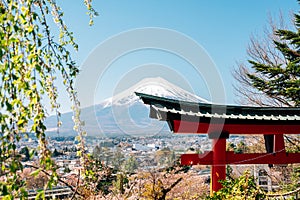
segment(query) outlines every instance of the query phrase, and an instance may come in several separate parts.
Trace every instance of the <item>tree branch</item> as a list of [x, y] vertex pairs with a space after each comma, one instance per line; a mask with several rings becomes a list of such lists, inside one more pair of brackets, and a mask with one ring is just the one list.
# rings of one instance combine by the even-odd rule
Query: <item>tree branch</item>
[[[60, 178], [58, 176], [58, 181], [64, 184], [72, 190], [73, 193], [74, 191], [74, 193], [83, 197], [83, 195], [78, 192], [77, 189], [78, 186], [77, 185], [75, 190], [74, 187]], [[25, 166], [30, 167], [36, 169], [41, 169], [41, 173], [42, 172], [48, 176], [50, 177], [52, 175], [46, 171], [45, 170], [33, 165], [28, 165], [28, 164]], [[78, 181], [77, 182], [78, 184]]]

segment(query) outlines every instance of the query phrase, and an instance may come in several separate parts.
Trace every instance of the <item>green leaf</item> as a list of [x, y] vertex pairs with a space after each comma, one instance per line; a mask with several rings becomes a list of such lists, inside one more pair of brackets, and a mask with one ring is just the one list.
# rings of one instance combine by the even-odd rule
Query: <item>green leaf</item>
[[31, 176], [37, 177], [39, 173], [40, 173], [42, 169], [38, 169], [30, 173]]
[[38, 200], [45, 199], [45, 192], [46, 191], [42, 190], [38, 192], [35, 199]]

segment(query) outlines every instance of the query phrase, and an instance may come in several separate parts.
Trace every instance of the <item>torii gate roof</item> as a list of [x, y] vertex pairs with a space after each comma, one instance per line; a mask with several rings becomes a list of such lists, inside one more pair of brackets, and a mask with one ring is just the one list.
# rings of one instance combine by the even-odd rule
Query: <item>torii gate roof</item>
[[165, 121], [167, 121], [171, 130], [178, 133], [209, 133], [223, 131], [232, 134], [300, 134], [300, 107], [261, 107], [226, 105], [221, 105], [205, 103], [182, 101], [140, 93], [136, 93], [143, 101], [146, 104], [150, 105], [150, 117]]

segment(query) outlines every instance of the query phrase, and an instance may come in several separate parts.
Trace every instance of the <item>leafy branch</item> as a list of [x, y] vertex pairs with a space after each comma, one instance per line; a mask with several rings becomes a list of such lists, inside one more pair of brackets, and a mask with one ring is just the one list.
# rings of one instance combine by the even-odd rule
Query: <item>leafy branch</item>
[[[28, 138], [28, 133], [34, 133], [39, 142], [36, 151], [39, 157], [39, 163], [43, 172], [49, 172], [49, 181], [45, 187], [50, 188], [60, 180], [56, 172], [55, 161], [51, 159], [51, 153], [48, 147], [48, 142], [45, 135], [46, 127], [44, 123], [47, 115], [47, 107], [46, 103], [48, 99], [52, 111], [54, 109], [58, 120], [58, 127], [60, 124], [59, 115], [60, 117], [57, 86], [61, 79], [69, 95], [74, 113], [74, 128], [78, 133], [77, 139], [79, 142], [78, 148], [83, 166], [85, 166], [84, 143], [82, 138], [85, 133], [83, 129], [83, 123], [80, 119], [80, 106], [74, 86], [74, 81], [79, 71], [78, 67], [72, 57], [69, 48], [77, 50], [78, 46], [75, 42], [73, 35], [64, 22], [62, 9], [58, 5], [55, 0], [1, 0], [0, 5], [0, 103], [1, 108], [0, 119], [0, 172], [4, 177], [0, 182], [0, 195], [7, 199], [26, 196], [26, 183], [17, 176], [17, 172], [22, 171], [24, 167], [21, 161], [21, 157], [17, 149], [17, 143], [24, 138]], [[91, 5], [92, 0], [83, 0], [86, 6], [90, 17], [90, 24], [97, 14]], [[59, 33], [58, 40], [53, 34], [48, 21], [51, 17], [56, 22]]]

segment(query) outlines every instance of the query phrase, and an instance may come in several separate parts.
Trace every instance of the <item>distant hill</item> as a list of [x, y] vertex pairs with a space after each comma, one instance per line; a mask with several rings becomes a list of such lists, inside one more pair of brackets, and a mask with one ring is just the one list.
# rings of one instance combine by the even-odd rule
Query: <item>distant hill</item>
[[[134, 136], [141, 135], [151, 135], [159, 133], [166, 133], [170, 131], [166, 123], [161, 121], [155, 120], [149, 118], [149, 107], [143, 104], [141, 100], [133, 92], [138, 92], [157, 96], [186, 101], [203, 102], [207, 102], [207, 101], [159, 77], [157, 78], [149, 78], [145, 79], [123, 92], [118, 94], [115, 96], [105, 100], [102, 103], [82, 109], [81, 117], [85, 122], [85, 129], [89, 135], [98, 136], [111, 136], [130, 135]], [[61, 118], [62, 124], [59, 131], [61, 135], [75, 135], [73, 129], [72, 112], [62, 114]], [[46, 120], [47, 132], [50, 136], [57, 133], [56, 123], [57, 124], [56, 116], [51, 116]]]

